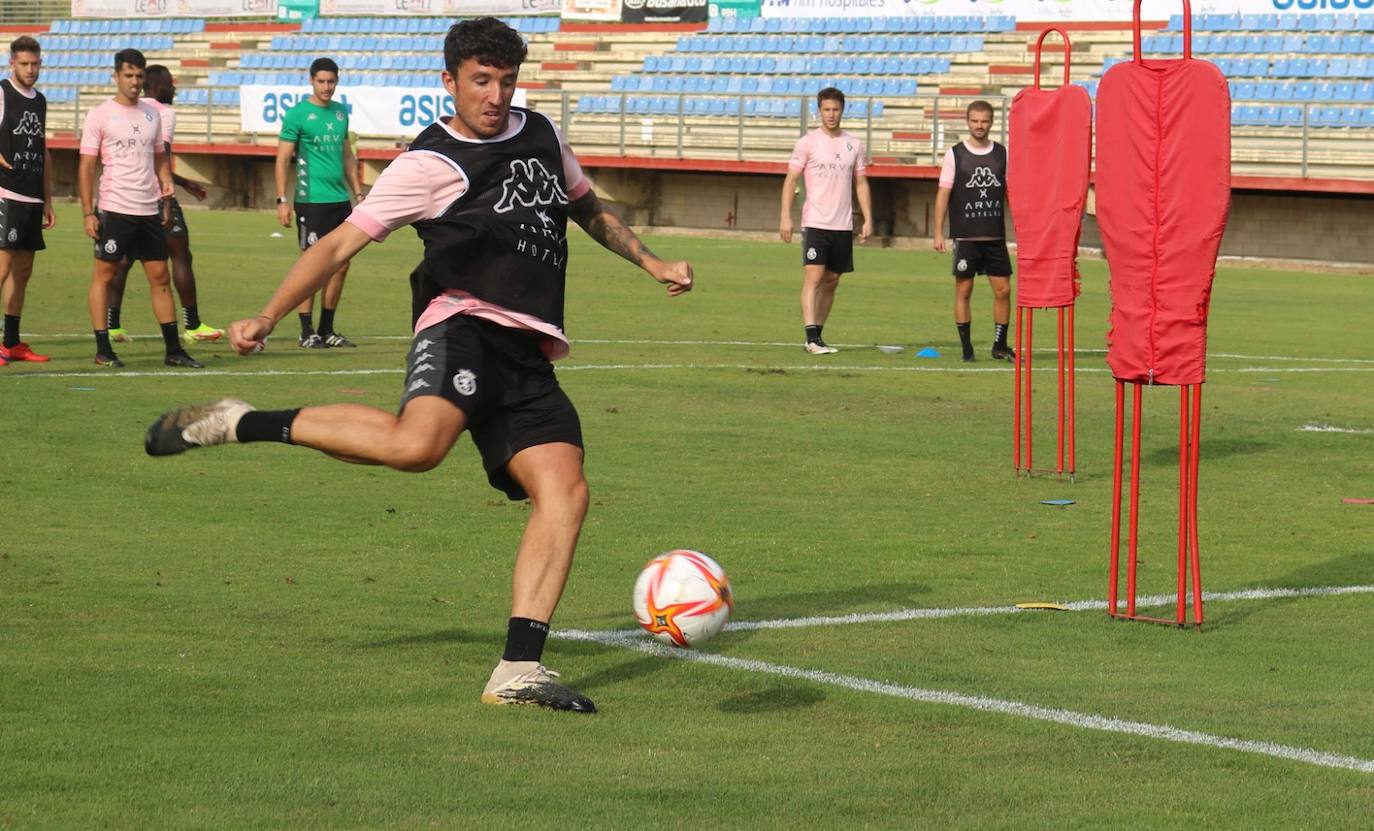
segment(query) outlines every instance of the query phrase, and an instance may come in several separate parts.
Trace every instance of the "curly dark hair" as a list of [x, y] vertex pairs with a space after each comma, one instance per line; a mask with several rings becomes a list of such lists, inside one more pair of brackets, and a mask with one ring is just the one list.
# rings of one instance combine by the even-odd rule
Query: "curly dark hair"
[[505, 23], [492, 16], [464, 20], [453, 25], [445, 38], [444, 49], [445, 68], [452, 74], [456, 74], [459, 64], [468, 59], [475, 59], [481, 64], [501, 69], [518, 68], [526, 58], [527, 46], [519, 34]]
[[169, 106], [173, 103], [175, 92], [174, 80], [170, 71], [166, 66], [159, 64], [151, 64], [146, 68], [143, 89], [144, 95]]

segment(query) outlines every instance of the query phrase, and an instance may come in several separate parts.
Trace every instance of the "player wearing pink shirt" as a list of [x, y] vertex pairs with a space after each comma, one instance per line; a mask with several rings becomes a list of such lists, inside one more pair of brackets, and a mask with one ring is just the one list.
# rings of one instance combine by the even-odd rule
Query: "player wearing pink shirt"
[[[141, 260], [151, 288], [152, 305], [164, 339], [166, 365], [199, 368], [203, 366], [180, 347], [166, 259], [168, 255], [164, 223], [168, 206], [162, 200], [174, 194], [168, 154], [164, 152], [160, 117], [156, 109], [140, 99], [147, 61], [138, 50], [124, 49], [114, 55], [115, 96], [87, 113], [80, 148], [78, 187], [84, 215], [85, 233], [95, 241], [95, 264], [88, 304], [96, 341], [95, 364], [108, 367], [124, 366], [111, 346], [107, 321], [108, 289], [123, 259]], [[102, 167], [97, 203], [95, 184], [97, 160]]]
[[[166, 224], [168, 253], [171, 263], [171, 279], [181, 303], [183, 316], [183, 341], [188, 344], [217, 340], [223, 336], [223, 331], [204, 323], [199, 316], [198, 294], [189, 242], [189, 232], [183, 210], [174, 195], [170, 200], [169, 219]], [[172, 106], [177, 91], [174, 78], [166, 66], [151, 65], [146, 68], [142, 101], [157, 109], [160, 118], [163, 147], [171, 165], [176, 116]], [[121, 326], [122, 301], [128, 273], [133, 261], [125, 258], [121, 263], [109, 290], [107, 319], [111, 340], [115, 342], [130, 342], [132, 338]], [[203, 185], [176, 175], [173, 165], [172, 182], [199, 200], [204, 200], [208, 192]]]
[[791, 211], [798, 176], [804, 176], [806, 195], [802, 213], [803, 283], [800, 300], [805, 333], [805, 351], [814, 354], [829, 354], [839, 351], [823, 342], [822, 331], [832, 307], [840, 276], [853, 270], [853, 212], [851, 191], [857, 194], [863, 221], [859, 237], [861, 245], [872, 233], [872, 207], [862, 143], [840, 128], [845, 99], [842, 91], [829, 86], [818, 93], [817, 100], [821, 126], [799, 139], [793, 151], [781, 195], [780, 236], [784, 242], [791, 242], [793, 230]]
[[0, 82], [0, 285], [3, 289], [4, 313], [3, 342], [0, 346], [0, 366], [19, 361], [46, 362], [50, 358], [35, 352], [20, 340], [20, 322], [28, 283], [32, 273], [35, 252], [46, 248], [42, 232], [56, 224], [51, 202], [51, 159], [46, 147], [46, 98], [34, 88], [41, 68], [41, 49], [37, 41], [30, 36], [21, 36], [12, 42], [10, 49], [10, 76]]
[[1010, 293], [1011, 261], [1005, 238], [1004, 212], [1007, 159], [1006, 148], [989, 138], [994, 113], [991, 104], [980, 100], [969, 104], [966, 113], [970, 136], [947, 151], [943, 161], [935, 208], [934, 248], [941, 252], [946, 250], [944, 224], [947, 213], [954, 239], [953, 274], [956, 280], [955, 320], [965, 363], [973, 361], [970, 302], [975, 276], [980, 273], [986, 274], [994, 294], [994, 338], [991, 353], [994, 360], [1014, 360], [1014, 352], [1006, 342], [1010, 311]]
[[660, 260], [600, 201], [552, 122], [540, 113], [510, 107], [526, 46], [518, 33], [493, 17], [456, 23], [445, 38], [443, 84], [454, 101], [455, 116], [426, 128], [388, 168], [345, 222], [306, 250], [258, 316], [229, 326], [230, 343], [243, 355], [255, 350], [283, 317], [367, 245], [410, 223], [424, 243], [424, 259], [409, 278], [415, 327], [399, 415], [353, 403], [262, 413], [236, 398], [169, 411], [149, 428], [144, 446], [152, 456], [230, 442], [274, 441], [308, 446], [344, 461], [420, 472], [440, 464], [461, 434], [470, 431], [492, 485], [514, 499], [530, 499], [531, 510], [516, 556], [505, 650], [483, 691], [483, 703], [532, 705], [595, 713], [594, 703], [560, 683], [540, 662], [549, 624], [564, 588], [588, 504], [580, 424], [576, 411], [557, 383], [550, 360], [567, 353], [563, 314], [567, 254], [566, 225], [571, 218], [599, 243], [645, 270], [675, 297], [693, 288], [691, 265]]

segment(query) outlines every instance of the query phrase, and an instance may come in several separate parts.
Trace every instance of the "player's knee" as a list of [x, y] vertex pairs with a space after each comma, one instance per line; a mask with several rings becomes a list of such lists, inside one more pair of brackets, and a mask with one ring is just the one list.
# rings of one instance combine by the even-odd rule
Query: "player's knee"
[[1009, 299], [1011, 293], [1009, 285], [998, 285], [993, 287], [994, 295], [996, 300], [1001, 301]]
[[403, 440], [397, 443], [393, 450], [390, 466], [401, 471], [421, 473], [433, 470], [443, 461], [447, 454], [447, 449], [438, 447], [433, 443], [422, 438], [413, 440]]

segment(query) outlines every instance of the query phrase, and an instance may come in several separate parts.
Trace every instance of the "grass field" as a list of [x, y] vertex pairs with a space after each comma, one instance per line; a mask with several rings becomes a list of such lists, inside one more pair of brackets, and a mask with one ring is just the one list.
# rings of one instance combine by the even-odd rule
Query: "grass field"
[[[797, 251], [777, 243], [650, 237], [660, 255], [694, 261], [698, 289], [670, 302], [652, 281], [574, 232], [567, 318], [575, 349], [559, 375], [583, 416], [593, 506], [545, 661], [601, 707], [595, 718], [480, 705], [477, 696], [503, 641], [510, 563], [526, 509], [489, 488], [466, 438], [441, 468], [420, 476], [341, 464], [303, 449], [254, 444], [150, 460], [140, 447], [144, 427], [168, 406], [232, 393], [267, 408], [348, 400], [392, 409], [399, 397], [409, 311], [407, 280], [419, 247], [408, 230], [356, 260], [337, 323], [359, 350], [300, 351], [288, 320], [263, 355], [239, 359], [223, 344], [194, 349], [206, 371], [166, 370], [144, 287], [130, 280], [124, 372], [97, 371], [84, 310], [91, 254], [70, 205], [40, 258], [24, 321], [27, 340], [53, 362], [0, 368], [0, 488], [0, 828], [611, 828], [1374, 827], [1374, 593], [1374, 507], [1344, 504], [1342, 497], [1374, 497], [1374, 363], [1367, 327], [1370, 277], [1223, 269], [1215, 284], [1201, 461], [1201, 553], [1206, 591], [1296, 590], [1210, 601], [1203, 632], [1111, 621], [1101, 609], [1006, 614], [1019, 601], [1101, 601], [1106, 595], [1113, 385], [1103, 363], [1106, 265], [1087, 261], [1079, 306], [1078, 481], [1012, 475], [1010, 368], [987, 360], [991, 296], [983, 283], [973, 298], [980, 362], [958, 362], [947, 257], [921, 251], [859, 250], [857, 275], [845, 278], [825, 336], [841, 353], [813, 358], [799, 348]], [[668, 653], [626, 635], [633, 577], [650, 556], [675, 546], [707, 550], [732, 574], [738, 622], [697, 654]], [[297, 253], [266, 214], [190, 212], [205, 319], [217, 325], [255, 313]], [[1147, 392], [1141, 593], [1162, 594], [1172, 587], [1177, 393]], [[875, 343], [904, 343], [903, 355], [879, 354]], [[945, 357], [916, 359], [919, 346], [935, 346]]]

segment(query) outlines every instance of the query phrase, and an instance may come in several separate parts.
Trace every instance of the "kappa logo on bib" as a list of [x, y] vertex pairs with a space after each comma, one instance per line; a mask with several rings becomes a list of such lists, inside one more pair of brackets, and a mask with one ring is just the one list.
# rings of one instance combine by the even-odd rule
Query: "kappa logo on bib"
[[568, 198], [559, 181], [537, 158], [511, 160], [510, 165], [511, 175], [502, 183], [503, 189], [501, 198], [493, 209], [498, 213], [506, 213], [514, 209], [516, 205], [531, 208], [555, 204], [568, 205]]
[[458, 393], [464, 396], [472, 396], [476, 391], [476, 376], [471, 370], [464, 369], [458, 371], [453, 378], [454, 387]]

